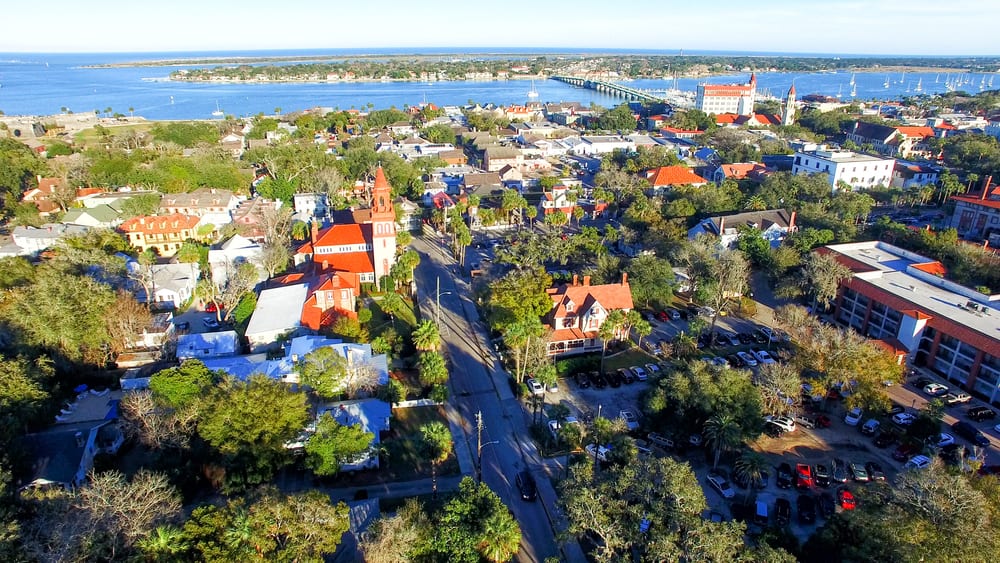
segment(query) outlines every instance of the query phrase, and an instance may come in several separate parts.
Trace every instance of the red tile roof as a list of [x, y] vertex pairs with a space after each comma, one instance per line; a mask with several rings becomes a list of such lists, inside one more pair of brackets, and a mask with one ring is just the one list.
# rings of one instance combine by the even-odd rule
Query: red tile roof
[[180, 214], [173, 214], [161, 216], [144, 216], [134, 217], [124, 222], [120, 227], [122, 231], [129, 232], [141, 232], [147, 235], [155, 234], [178, 233], [186, 229], [194, 229], [200, 221], [199, 217]]
[[978, 196], [970, 195], [957, 195], [950, 198], [951, 199], [957, 201], [974, 204], [996, 209], [1000, 209], [1000, 200], [982, 199]]
[[935, 137], [934, 132], [932, 127], [926, 126], [901, 126], [896, 128], [897, 132], [908, 137], [918, 137], [922, 138], [931, 137]]
[[554, 330], [549, 338], [550, 342], [555, 342], [587, 339], [596, 337], [597, 331], [592, 331], [589, 336], [584, 332], [577, 328], [564, 329]]
[[374, 272], [374, 267], [368, 252], [352, 252], [348, 253], [344, 253], [320, 255], [314, 255], [313, 261], [318, 264], [326, 264], [321, 271], [329, 271], [346, 272], [360, 274]]
[[735, 163], [731, 164], [723, 164], [721, 167], [726, 178], [741, 179], [745, 178], [752, 172], [767, 169], [764, 165], [757, 163]]
[[627, 282], [620, 283], [597, 285], [563, 285], [547, 290], [553, 302], [555, 310], [554, 318], [562, 318], [567, 315], [565, 307], [568, 302], [572, 301], [574, 305], [574, 316], [579, 311], [587, 311], [596, 300], [607, 311], [622, 309], [628, 310], [634, 308], [630, 287]]
[[[314, 245], [316, 247], [337, 246], [359, 244], [366, 244], [367, 240], [362, 225], [354, 224], [344, 224], [342, 225], [334, 225], [320, 232]], [[299, 252], [302, 252], [301, 247]]]
[[706, 184], [707, 180], [696, 174], [685, 166], [677, 165], [672, 166], [664, 166], [646, 171], [646, 176], [652, 186], [656, 187], [661, 186], [672, 186], [690, 184]]

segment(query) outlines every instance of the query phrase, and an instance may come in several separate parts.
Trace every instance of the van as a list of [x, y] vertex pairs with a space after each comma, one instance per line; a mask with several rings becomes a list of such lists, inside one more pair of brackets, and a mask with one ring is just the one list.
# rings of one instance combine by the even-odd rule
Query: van
[[877, 432], [881, 423], [875, 419], [868, 419], [861, 428], [861, 433], [865, 435], [874, 436]]
[[755, 504], [755, 513], [753, 519], [754, 524], [765, 527], [769, 524], [769, 515], [767, 502], [758, 499]]

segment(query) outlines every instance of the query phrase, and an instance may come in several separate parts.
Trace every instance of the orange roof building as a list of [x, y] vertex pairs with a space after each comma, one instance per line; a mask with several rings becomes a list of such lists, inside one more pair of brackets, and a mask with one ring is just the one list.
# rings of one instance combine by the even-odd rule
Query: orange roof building
[[572, 285], [564, 285], [546, 290], [553, 302], [553, 307], [546, 319], [553, 330], [549, 344], [548, 353], [552, 356], [560, 356], [593, 352], [602, 348], [602, 342], [597, 333], [607, 318], [609, 312], [616, 310], [628, 311], [634, 307], [627, 275], [623, 272], [621, 282], [613, 284], [590, 285], [590, 276], [584, 276], [582, 285], [575, 274]]
[[697, 86], [695, 105], [697, 109], [709, 114], [717, 114], [732, 113], [740, 115], [749, 115], [753, 113], [756, 95], [756, 79], [755, 74], [751, 74], [749, 82], [745, 84], [701, 84]]
[[119, 230], [124, 233], [131, 244], [141, 252], [151, 248], [155, 249], [160, 256], [173, 256], [185, 241], [196, 237], [196, 229], [200, 221], [199, 217], [180, 214], [171, 214], [160, 216], [142, 216], [134, 217], [124, 222], [119, 226]]
[[699, 186], [708, 183], [706, 179], [696, 174], [687, 167], [680, 165], [674, 165], [655, 168], [646, 171], [645, 175], [652, 188], [668, 188], [683, 185], [690, 185]]
[[37, 187], [26, 190], [23, 195], [22, 201], [35, 205], [38, 209], [39, 215], [43, 217], [59, 210], [59, 206], [53, 199], [54, 191], [58, 189], [62, 182], [61, 178], [51, 177], [43, 177], [39, 175], [37, 178]]

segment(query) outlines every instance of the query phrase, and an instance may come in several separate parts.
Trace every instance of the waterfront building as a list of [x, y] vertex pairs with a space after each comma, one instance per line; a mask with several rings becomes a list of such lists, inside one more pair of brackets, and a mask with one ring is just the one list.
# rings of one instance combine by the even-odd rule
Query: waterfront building
[[734, 113], [741, 115], [749, 115], [753, 113], [756, 96], [756, 76], [752, 73], [748, 84], [723, 84], [719, 85], [707, 84], [698, 84], [695, 102], [695, 107], [705, 113], [712, 114]]
[[887, 186], [891, 184], [895, 162], [894, 158], [887, 158], [822, 147], [812, 150], [795, 152], [792, 170], [792, 174], [827, 174], [832, 189], [837, 190], [839, 182], [844, 182], [853, 189], [865, 189], [877, 186]]

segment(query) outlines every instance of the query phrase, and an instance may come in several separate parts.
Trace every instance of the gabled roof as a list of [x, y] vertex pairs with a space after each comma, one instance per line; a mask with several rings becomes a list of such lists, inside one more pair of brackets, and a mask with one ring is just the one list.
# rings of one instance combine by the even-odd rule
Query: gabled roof
[[742, 163], [724, 164], [720, 166], [720, 168], [726, 178], [741, 179], [746, 178], [751, 172], [767, 170], [765, 166], [759, 163], [752, 163]]
[[706, 184], [707, 180], [696, 174], [685, 166], [677, 165], [672, 166], [667, 166], [651, 169], [646, 171], [646, 177], [653, 187], [664, 186], [672, 186], [690, 184]]
[[335, 246], [359, 244], [367, 244], [367, 239], [362, 225], [356, 224], [343, 224], [341, 225], [333, 225], [320, 232], [316, 242], [312, 246], [316, 248], [328, 246]]
[[896, 128], [897, 132], [908, 137], [913, 137], [926, 138], [935, 136], [933, 128], [928, 126], [901, 126]]
[[872, 123], [861, 121], [857, 121], [854, 125], [851, 132], [855, 135], [863, 138], [876, 140], [884, 143], [893, 139], [897, 131], [893, 127]]
[[158, 216], [138, 216], [125, 221], [120, 227], [122, 231], [130, 233], [135, 232], [141, 232], [147, 235], [170, 233], [177, 233], [187, 229], [194, 229], [200, 221], [200, 217], [185, 215], [177, 213], [168, 215]]
[[709, 227], [713, 234], [720, 234], [720, 227], [726, 230], [740, 226], [755, 226], [762, 231], [774, 226], [783, 229], [787, 229], [793, 225], [793, 214], [783, 209], [774, 209], [772, 210], [756, 211], [712, 217], [702, 221], [702, 225]]
[[358, 274], [374, 272], [374, 267], [370, 256], [368, 252], [351, 252], [347, 253], [343, 253], [314, 256], [314, 262], [321, 264], [326, 263], [324, 270], [347, 272]]
[[597, 285], [575, 285], [567, 284], [546, 290], [553, 301], [555, 319], [567, 316], [566, 305], [570, 302], [574, 303], [573, 315], [589, 310], [595, 303], [599, 303], [607, 311], [623, 309], [628, 310], [634, 307], [629, 284], [625, 281], [621, 283]]

